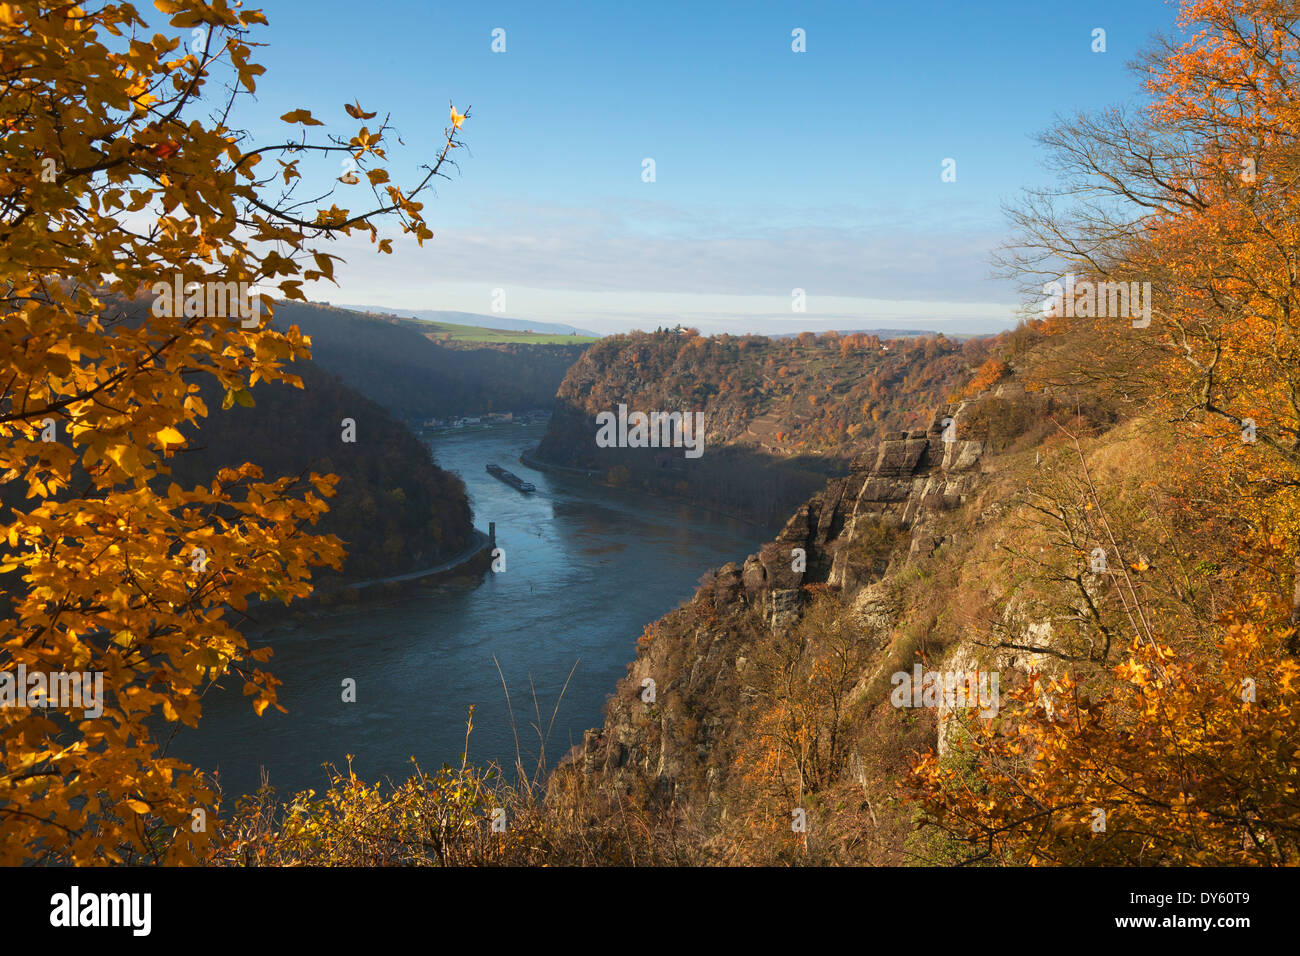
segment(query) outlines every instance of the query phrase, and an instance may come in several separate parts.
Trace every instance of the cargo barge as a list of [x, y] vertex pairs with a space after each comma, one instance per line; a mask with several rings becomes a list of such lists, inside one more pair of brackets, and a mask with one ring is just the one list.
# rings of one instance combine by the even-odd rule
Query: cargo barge
[[520, 491], [526, 493], [531, 493], [536, 490], [535, 485], [502, 468], [495, 464], [487, 464], [486, 471], [490, 474]]

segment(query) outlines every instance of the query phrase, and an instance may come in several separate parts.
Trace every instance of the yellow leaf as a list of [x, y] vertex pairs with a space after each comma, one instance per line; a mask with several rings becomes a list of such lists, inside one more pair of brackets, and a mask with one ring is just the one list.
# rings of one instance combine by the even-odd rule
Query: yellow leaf
[[185, 444], [185, 439], [182, 433], [172, 426], [168, 426], [155, 433], [155, 437], [162, 446]]
[[280, 117], [282, 121], [290, 123], [299, 123], [307, 126], [324, 125], [323, 123], [313, 118], [309, 110], [303, 109], [297, 109], [285, 114]]

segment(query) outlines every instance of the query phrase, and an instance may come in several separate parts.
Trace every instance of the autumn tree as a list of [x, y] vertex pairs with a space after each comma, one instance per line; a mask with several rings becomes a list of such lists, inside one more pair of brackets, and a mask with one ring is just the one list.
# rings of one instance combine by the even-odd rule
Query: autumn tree
[[[1044, 137], [1060, 187], [1032, 194], [1016, 214], [1020, 248], [1010, 261], [1040, 301], [1052, 280], [1109, 285], [1116, 297], [1067, 308], [1057, 286], [1051, 319], [1024, 332], [1066, 338], [1034, 374], [1049, 384], [1083, 385], [1131, 405], [1134, 419], [1158, 434], [1145, 499], [1116, 500], [1094, 482], [1082, 452], [1073, 477], [1051, 460], [1031, 481], [1031, 505], [1054, 527], [1056, 555], [1040, 548], [1045, 574], [1074, 590], [1075, 622], [1047, 652], [1063, 663], [1029, 677], [994, 720], [969, 724], [966, 745], [920, 760], [913, 778], [929, 824], [943, 829], [978, 860], [1008, 863], [1295, 864], [1300, 846], [1300, 805], [1296, 801], [1296, 620], [1297, 490], [1300, 486], [1300, 328], [1294, 268], [1300, 208], [1294, 193], [1300, 131], [1294, 84], [1300, 61], [1300, 5], [1292, 0], [1184, 0], [1180, 20], [1191, 38], [1155, 49], [1143, 66], [1149, 100], [1142, 108], [1075, 117]], [[1138, 542], [1158, 542], [1166, 565], [1152, 572]], [[1148, 308], [1114, 310], [1121, 285]], [[1222, 583], [1207, 589], [1196, 582], [1206, 566]], [[1093, 548], [1110, 561], [1097, 569], [1084, 564]]]
[[[290, 600], [310, 592], [310, 566], [340, 561], [338, 540], [309, 533], [333, 488], [332, 475], [269, 477], [235, 462], [195, 488], [168, 481], [169, 459], [186, 442], [178, 426], [208, 416], [196, 379], [216, 379], [228, 405], [252, 403], [248, 388], [262, 380], [302, 385], [287, 365], [309, 358], [309, 342], [297, 331], [270, 328], [271, 297], [241, 293], [252, 287], [301, 300], [303, 282], [332, 279], [336, 258], [317, 244], [361, 231], [382, 254], [392, 250], [378, 225], [387, 220], [421, 244], [432, 236], [419, 199], [448, 163], [464, 116], [454, 110], [441, 152], [408, 187], [393, 184], [386, 168], [390, 124], [353, 103], [342, 107], [358, 126], [354, 133], [309, 142], [306, 131], [324, 124], [303, 108], [285, 114], [285, 138], [257, 145], [235, 123], [238, 110], [264, 70], [252, 61], [252, 31], [267, 22], [262, 14], [217, 0], [156, 0], [168, 26], [156, 33], [130, 4], [0, 3], [0, 296], [0, 474], [3, 601], [0, 605], [0, 672], [31, 675], [75, 671], [103, 675], [103, 708], [0, 707], [0, 862], [191, 861], [207, 842], [213, 795], [193, 769], [167, 754], [165, 727], [198, 722], [203, 691], [223, 675], [241, 681], [257, 713], [275, 703], [276, 680], [260, 668], [270, 650], [250, 648], [237, 626], [251, 598]], [[317, 176], [303, 164], [314, 158], [331, 171], [321, 199], [303, 199], [296, 190]], [[360, 212], [337, 195], [364, 191]], [[228, 294], [214, 309], [214, 289]]]
[[1177, 652], [1166, 644], [1136, 639], [1111, 673], [1092, 680], [1036, 675], [1004, 697], [1002, 718], [996, 722], [967, 719], [965, 745], [941, 759], [931, 752], [918, 762], [913, 779], [930, 821], [965, 851], [965, 862], [1084, 865], [1294, 865], [1300, 861], [1300, 792], [1296, 787], [1300, 733], [1300, 664], [1283, 650], [1289, 628], [1276, 626], [1281, 608], [1260, 603], [1230, 614], [1220, 653], [1209, 661]]
[[847, 762], [850, 742], [849, 692], [860, 676], [867, 652], [853, 625], [846, 620], [840, 599], [821, 584], [807, 588], [808, 602], [798, 622], [776, 632], [771, 640], [755, 650], [751, 679], [756, 693], [747, 722], [754, 728], [738, 761], [750, 799], [785, 821], [791, 808], [800, 805], [807, 795], [827, 787], [840, 776]]
[[1078, 282], [1121, 284], [1151, 308], [1116, 314], [1117, 296], [1104, 296], [1107, 305], [1055, 316], [1053, 330], [1075, 332], [1072, 354], [1062, 356], [1062, 377], [1106, 389], [1177, 423], [1190, 440], [1230, 459], [1249, 454], [1250, 492], [1235, 499], [1250, 510], [1257, 526], [1300, 538], [1294, 498], [1300, 474], [1300, 290], [1294, 281], [1296, 249], [1300, 247], [1300, 202], [1293, 184], [1300, 173], [1300, 115], [1294, 86], [1300, 59], [1300, 5], [1293, 0], [1184, 0], [1179, 23], [1191, 32], [1185, 43], [1166, 42], [1147, 57], [1142, 70], [1148, 100], [1139, 110], [1115, 109], [1066, 121], [1042, 137], [1059, 186], [1031, 193], [1014, 215], [1019, 237], [1006, 262], [1025, 280], [1028, 293], [1042, 302], [1048, 281], [1072, 274]]
[[972, 396], [990, 388], [1011, 372], [1009, 366], [999, 358], [991, 357], [982, 364], [966, 387], [966, 394]]

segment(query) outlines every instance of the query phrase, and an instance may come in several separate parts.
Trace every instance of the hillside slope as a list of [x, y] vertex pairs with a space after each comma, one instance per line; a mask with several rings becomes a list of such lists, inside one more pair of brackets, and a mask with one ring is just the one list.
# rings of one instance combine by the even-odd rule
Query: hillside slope
[[[591, 471], [613, 484], [684, 497], [714, 509], [777, 526], [797, 503], [821, 487], [827, 477], [845, 473], [852, 458], [884, 432], [927, 427], [934, 407], [971, 376], [972, 367], [985, 360], [985, 345], [979, 340], [960, 345], [939, 336], [882, 342], [868, 335], [804, 337], [779, 341], [759, 336], [708, 336], [661, 331], [608, 337], [590, 347], [570, 369], [558, 391], [551, 422], [535, 456], [542, 463]], [[705, 447], [699, 458], [687, 458], [681, 449], [598, 447], [596, 415], [623, 405], [630, 411], [702, 413]]]
[[592, 339], [601, 337], [597, 333], [565, 323], [555, 323], [512, 318], [497, 313], [489, 314], [444, 310], [416, 309], [396, 309], [343, 303], [338, 307], [359, 312], [392, 315], [414, 319], [432, 326], [450, 326], [462, 329], [484, 329], [552, 336], [575, 336], [581, 339]]
[[531, 346], [512, 344], [471, 348], [441, 346], [408, 325], [411, 320], [368, 316], [324, 305], [293, 302], [276, 303], [274, 322], [279, 329], [297, 325], [312, 341], [313, 361], [339, 376], [348, 385], [404, 420], [551, 407], [557, 389], [570, 365], [582, 354], [582, 345]]
[[[196, 429], [188, 428], [189, 445], [173, 458], [171, 479], [185, 486], [206, 482], [220, 468], [248, 461], [261, 467], [265, 476], [298, 475], [309, 471], [338, 474], [337, 493], [315, 531], [340, 536], [348, 553], [340, 579], [354, 580], [398, 574], [430, 566], [465, 549], [473, 536], [472, 515], [462, 480], [435, 465], [425, 444], [382, 408], [311, 362], [294, 369], [304, 381], [302, 390], [278, 383], [263, 383], [251, 389], [254, 407], [233, 406], [223, 411], [221, 391], [207, 382], [200, 393], [211, 414]], [[355, 442], [344, 441], [344, 418], [355, 423]], [[338, 576], [323, 568], [314, 575], [325, 583]]]
[[[1123, 648], [1127, 604], [1113, 576], [1092, 572], [1076, 513], [1087, 512], [1080, 475], [1096, 482], [1117, 531], [1117, 548], [1143, 570], [1139, 590], [1152, 612], [1207, 635], [1232, 586], [1224, 567], [1190, 564], [1184, 550], [1200, 538], [1209, 549], [1214, 532], [1179, 520], [1178, 490], [1153, 480], [1145, 461], [1171, 454], [1167, 436], [1088, 390], [1024, 387], [1029, 377], [1013, 374], [988, 388], [931, 409], [929, 427], [886, 433], [854, 459], [848, 476], [830, 479], [759, 553], [706, 574], [694, 599], [645, 629], [625, 677], [607, 703], [603, 727], [591, 730], [551, 781], [553, 793], [605, 802], [609, 813], [635, 811], [700, 862], [950, 863], [966, 857], [944, 836], [916, 829], [917, 806], [904, 801], [908, 769], [919, 754], [936, 747], [942, 759], [956, 759], [949, 746], [969, 715], [951, 706], [899, 706], [890, 697], [899, 676], [914, 670], [1000, 674], [1003, 695], [1032, 673], [1057, 674], [1065, 667], [1104, 683]], [[1047, 342], [1031, 358], [1032, 365], [1070, 345]], [[803, 832], [789, 825], [796, 811], [807, 821]]]

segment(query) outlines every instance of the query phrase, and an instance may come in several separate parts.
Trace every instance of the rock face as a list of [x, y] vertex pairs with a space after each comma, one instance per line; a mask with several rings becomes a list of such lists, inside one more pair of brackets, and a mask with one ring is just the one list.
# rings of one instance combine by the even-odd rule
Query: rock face
[[[799, 620], [806, 586], [821, 584], [852, 597], [852, 617], [875, 649], [883, 646], [897, 613], [885, 591], [871, 587], [894, 561], [909, 561], [943, 546], [945, 538], [931, 527], [936, 514], [962, 506], [979, 482], [983, 442], [961, 438], [964, 404], [940, 411], [928, 429], [890, 433], [854, 460], [849, 476], [829, 480], [824, 489], [798, 508], [775, 539], [739, 565], [730, 563], [717, 570], [693, 601], [654, 626], [652, 638], [639, 644], [637, 657], [607, 705], [604, 728], [589, 731], [569, 759], [591, 783], [610, 790], [667, 800], [683, 782], [695, 793], [712, 793], [730, 768], [727, 732], [748, 695], [745, 679], [752, 632], [735, 624], [743, 616], [758, 617], [761, 628], [782, 633]], [[686, 704], [671, 712], [660, 704], [668, 695]], [[646, 693], [653, 680], [654, 700]]]
[[[761, 599], [765, 590], [776, 594], [809, 584], [825, 582], [838, 589], [854, 589], [880, 574], [885, 568], [857, 564], [852, 547], [863, 528], [881, 526], [911, 533], [910, 555], [929, 554], [944, 541], [927, 531], [928, 519], [933, 513], [957, 507], [966, 499], [978, 478], [977, 466], [984, 447], [979, 440], [957, 440], [951, 431], [945, 436], [943, 421], [950, 416], [938, 416], [929, 430], [893, 433], [882, 438], [873, 450], [855, 459], [850, 476], [829, 481], [825, 490], [800, 507], [771, 545], [745, 562], [743, 586], [749, 600]], [[806, 559], [806, 570], [796, 571], [795, 549], [802, 549]]]

